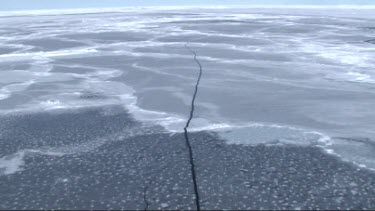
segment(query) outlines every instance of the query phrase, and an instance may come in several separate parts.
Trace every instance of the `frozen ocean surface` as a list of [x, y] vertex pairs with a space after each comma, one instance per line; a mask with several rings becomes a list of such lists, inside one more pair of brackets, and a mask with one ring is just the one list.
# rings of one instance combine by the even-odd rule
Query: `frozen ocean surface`
[[[191, 100], [198, 74], [198, 67], [186, 45], [195, 51], [203, 69], [203, 73], [195, 103], [195, 111], [189, 130], [197, 147], [197, 170], [201, 186], [202, 209], [259, 209], [374, 208], [375, 166], [375, 9], [265, 8], [229, 9], [225, 8], [157, 9], [129, 9], [2, 13], [0, 17], [0, 208], [31, 209], [45, 208], [64, 209], [86, 208], [143, 209], [143, 200], [152, 209], [194, 209], [188, 163], [184, 154], [182, 133], [190, 111]], [[275, 180], [281, 176], [292, 185], [290, 190], [280, 189], [279, 194], [293, 193], [290, 198], [271, 193], [254, 194], [279, 185]], [[260, 180], [252, 181], [256, 177], [236, 178], [249, 171], [261, 172], [262, 167], [254, 166], [247, 170], [244, 166], [256, 163], [270, 163]], [[278, 170], [297, 172], [298, 177], [288, 173], [277, 175]], [[347, 186], [348, 194], [334, 195]], [[150, 191], [148, 203], [144, 196], [146, 191]], [[228, 161], [219, 158], [223, 151]], [[249, 189], [232, 189], [236, 185]], [[312, 171], [317, 165], [321, 170]], [[151, 181], [156, 188], [150, 189]], [[307, 186], [316, 186], [311, 191]], [[297, 165], [290, 168], [284, 165]]]

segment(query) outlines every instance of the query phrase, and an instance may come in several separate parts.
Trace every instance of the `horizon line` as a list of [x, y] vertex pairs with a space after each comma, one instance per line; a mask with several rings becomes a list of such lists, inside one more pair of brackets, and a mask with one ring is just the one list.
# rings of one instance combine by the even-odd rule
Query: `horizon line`
[[227, 9], [266, 8], [270, 9], [274, 8], [307, 9], [367, 9], [375, 9], [375, 4], [373, 5], [219, 5], [215, 6], [209, 5], [193, 5], [161, 6], [135, 6], [113, 7], [93, 7], [71, 8], [42, 9], [13, 10], [0, 10], [0, 17], [8, 16], [25, 15], [61, 14], [70, 14], [89, 13], [116, 12], [124, 12], [127, 10], [151, 9], [158, 10], [164, 10], [173, 9], [177, 10], [182, 9]]

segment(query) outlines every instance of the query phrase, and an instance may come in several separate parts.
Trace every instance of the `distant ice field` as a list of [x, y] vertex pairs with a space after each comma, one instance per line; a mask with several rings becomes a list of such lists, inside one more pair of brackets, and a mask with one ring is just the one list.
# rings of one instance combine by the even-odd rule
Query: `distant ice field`
[[[8, 117], [47, 112], [69, 112], [91, 107], [122, 106], [138, 121], [148, 124], [161, 125], [167, 131], [177, 133], [182, 131], [188, 117], [192, 95], [198, 72], [198, 68], [191, 53], [185, 48], [186, 44], [196, 52], [203, 68], [203, 74], [196, 101], [195, 112], [190, 131], [214, 131], [229, 144], [258, 145], [287, 145], [318, 146], [328, 153], [365, 168], [375, 169], [375, 14], [375, 9], [283, 9], [279, 8], [217, 9], [192, 9], [152, 10], [110, 10], [87, 13], [80, 12], [27, 14], [17, 13], [0, 15], [0, 140], [8, 125]], [[20, 147], [0, 155], [0, 174], [11, 174], [20, 170], [25, 154], [35, 153], [60, 156], [65, 153], [59, 145], [52, 150], [24, 148]]]

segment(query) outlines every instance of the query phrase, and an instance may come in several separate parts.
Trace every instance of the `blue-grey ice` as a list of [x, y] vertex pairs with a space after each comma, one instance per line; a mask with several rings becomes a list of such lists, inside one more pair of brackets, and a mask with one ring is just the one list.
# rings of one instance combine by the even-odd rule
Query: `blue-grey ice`
[[0, 209], [195, 209], [188, 157], [184, 142], [183, 132], [191, 107], [191, 102], [198, 75], [198, 67], [192, 56], [195, 51], [203, 72], [195, 102], [194, 116], [189, 127], [190, 137], [194, 150], [201, 205], [205, 209], [375, 209], [375, 112], [375, 13], [375, 9], [271, 8], [199, 8], [181, 9], [145, 8], [141, 9], [119, 9], [48, 12], [0, 12]]

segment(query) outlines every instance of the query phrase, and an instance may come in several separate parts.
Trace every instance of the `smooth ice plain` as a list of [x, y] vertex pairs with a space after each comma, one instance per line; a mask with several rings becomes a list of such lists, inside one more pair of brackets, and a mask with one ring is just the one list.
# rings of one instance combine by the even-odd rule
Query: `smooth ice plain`
[[202, 67], [202, 76], [197, 90], [194, 113], [188, 129], [194, 158], [201, 209], [375, 209], [375, 9], [271, 8], [217, 8], [163, 9], [139, 9], [74, 10], [34, 12], [0, 13], [0, 209], [196, 209], [188, 151], [185, 145], [184, 128], [191, 112], [191, 103], [199, 72], [198, 60]]

